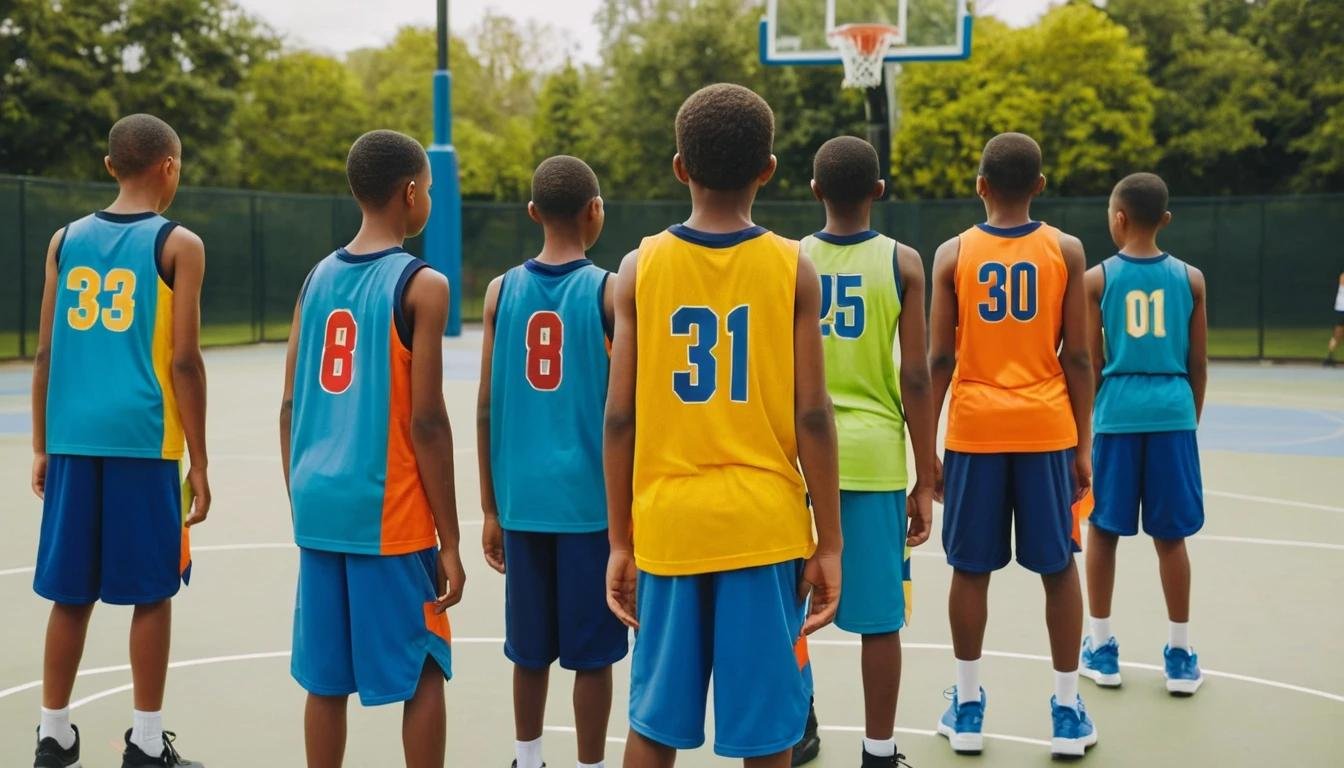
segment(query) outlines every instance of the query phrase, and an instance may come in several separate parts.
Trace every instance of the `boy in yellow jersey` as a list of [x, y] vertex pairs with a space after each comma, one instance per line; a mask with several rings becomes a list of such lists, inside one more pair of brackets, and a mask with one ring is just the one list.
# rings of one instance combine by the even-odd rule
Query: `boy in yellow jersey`
[[[170, 650], [171, 600], [191, 571], [185, 528], [204, 521], [210, 506], [205, 435], [206, 380], [199, 344], [199, 302], [206, 258], [200, 237], [162, 216], [178, 190], [182, 157], [180, 138], [166, 122], [145, 113], [119, 119], [110, 130], [106, 169], [118, 182], [118, 195], [111, 205], [65, 226], [53, 236], [47, 253], [39, 339], [33, 377], [33, 489], [45, 502], [33, 589], [53, 604], [46, 632], [41, 719], [34, 767], [63, 768], [80, 764], [80, 733], [70, 724], [69, 703], [95, 602], [134, 606], [130, 629], [130, 660], [134, 707], [132, 728], [125, 733], [122, 767], [201, 765], [181, 758], [163, 728], [161, 712]], [[185, 522], [180, 467], [185, 445], [191, 464], [186, 478], [196, 499]]]
[[702, 745], [709, 678], [714, 677], [717, 753], [756, 768], [787, 767], [807, 717], [808, 692], [793, 649], [797, 638], [830, 623], [840, 594], [837, 446], [817, 319], [821, 307], [817, 273], [796, 244], [753, 224], [750, 213], [757, 190], [774, 175], [773, 113], [761, 97], [739, 85], [717, 84], [691, 94], [677, 114], [674, 175], [691, 189], [692, 213], [688, 221], [647, 239], [624, 260], [616, 281], [616, 319], [604, 446], [611, 550], [607, 579], [608, 602], [620, 620], [638, 630], [633, 655], [626, 768], [671, 767], [678, 751]]
[[[814, 262], [821, 278], [821, 322], [828, 388], [835, 405], [839, 441], [842, 532], [847, 543], [841, 560], [847, 583], [837, 612], [836, 626], [862, 638], [862, 675], [866, 721], [862, 752], [863, 768], [891, 768], [904, 764], [893, 737], [901, 672], [900, 631], [906, 622], [907, 546], [917, 546], [929, 538], [935, 457], [935, 437], [925, 339], [923, 266], [918, 252], [871, 229], [871, 204], [885, 192], [877, 153], [869, 142], [852, 136], [828, 140], [815, 155], [812, 189], [826, 209], [826, 228], [802, 241], [802, 252]], [[907, 498], [905, 428], [908, 416], [919, 480]], [[898, 337], [902, 361], [898, 367], [892, 355]]]
[[939, 489], [946, 500], [942, 542], [954, 571], [948, 608], [958, 675], [950, 707], [937, 726], [956, 752], [980, 752], [985, 699], [978, 677], [991, 573], [1007, 565], [1012, 556], [1011, 531], [1016, 528], [1016, 557], [1022, 566], [1041, 575], [1046, 597], [1046, 619], [1055, 671], [1052, 754], [1079, 757], [1098, 737], [1077, 693], [1082, 599], [1074, 554], [1072, 505], [1090, 486], [1090, 420], [1094, 393], [1084, 286], [1085, 259], [1081, 241], [1030, 217], [1031, 201], [1045, 186], [1040, 147], [1029, 136], [1008, 132], [992, 138], [984, 148], [977, 185], [988, 219], [940, 246], [934, 261], [930, 354], [935, 408], [940, 409], [951, 387], [945, 458]]

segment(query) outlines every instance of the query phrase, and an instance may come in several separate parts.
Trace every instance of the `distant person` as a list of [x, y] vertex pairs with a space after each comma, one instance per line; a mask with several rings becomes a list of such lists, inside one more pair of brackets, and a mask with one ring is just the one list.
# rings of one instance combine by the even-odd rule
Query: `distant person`
[[808, 690], [794, 650], [795, 639], [831, 622], [839, 599], [841, 542], [835, 426], [824, 377], [818, 274], [796, 244], [752, 223], [751, 212], [756, 193], [774, 175], [774, 113], [761, 97], [740, 85], [716, 84], [692, 93], [676, 114], [674, 173], [690, 190], [692, 213], [687, 221], [646, 239], [623, 261], [615, 286], [616, 319], [604, 444], [611, 552], [607, 583], [609, 605], [622, 621], [637, 630], [632, 662], [626, 768], [672, 766], [678, 751], [703, 745], [706, 698], [713, 677], [716, 753], [758, 768], [787, 767], [808, 715]]
[[[171, 205], [179, 186], [183, 145], [170, 125], [146, 113], [120, 118], [111, 128], [105, 165], [120, 187], [114, 203], [57, 231], [49, 245], [33, 386], [33, 489], [45, 502], [33, 589], [54, 603], [46, 631], [42, 707], [34, 768], [59, 768], [80, 765], [80, 736], [70, 721], [69, 703], [95, 602], [134, 606], [129, 636], [134, 708], [123, 754], [122, 767], [202, 765], [180, 757], [161, 720], [171, 636], [171, 599], [189, 578], [191, 562], [186, 528], [205, 521], [210, 505], [205, 433], [206, 375], [199, 344], [200, 295], [206, 259], [200, 237], [160, 215]], [[185, 510], [180, 464], [185, 444], [191, 461], [186, 483], [194, 502]]]
[[446, 609], [460, 601], [465, 576], [459, 556], [452, 437], [442, 390], [442, 338], [450, 302], [446, 279], [403, 249], [405, 239], [422, 231], [429, 216], [431, 178], [427, 155], [414, 139], [389, 130], [365, 133], [352, 146], [346, 164], [349, 185], [364, 217], [356, 237], [315, 265], [300, 291], [289, 339], [280, 423], [281, 449], [300, 561], [290, 673], [308, 693], [305, 717], [306, 754], [309, 768], [333, 768], [342, 764], [345, 746], [347, 699], [356, 691], [365, 707], [404, 701], [403, 746], [407, 767], [444, 766], [446, 723], [443, 680], [451, 677], [450, 629]]
[[934, 263], [930, 354], [935, 408], [939, 409], [951, 387], [941, 494], [945, 499], [943, 544], [953, 572], [949, 607], [957, 679], [948, 709], [936, 727], [956, 752], [980, 753], [986, 698], [979, 680], [990, 576], [1012, 560], [1014, 533], [1017, 563], [1041, 576], [1054, 672], [1051, 752], [1058, 756], [1080, 756], [1097, 741], [1097, 731], [1078, 694], [1079, 635], [1082, 624], [1082, 600], [1073, 542], [1073, 504], [1090, 488], [1091, 416], [1094, 388], [1088, 341], [1084, 251], [1080, 240], [1031, 217], [1031, 201], [1045, 187], [1040, 146], [1026, 134], [1006, 133], [993, 137], [984, 148], [977, 185], [987, 219], [940, 246]]
[[1148, 172], [1126, 176], [1113, 190], [1108, 209], [1109, 229], [1119, 252], [1085, 274], [1093, 330], [1091, 342], [1093, 364], [1100, 383], [1094, 414], [1094, 510], [1091, 516], [1086, 559], [1091, 628], [1081, 651], [1082, 674], [1104, 687], [1120, 687], [1119, 646], [1110, 622], [1118, 537], [1137, 535], [1141, 509], [1143, 531], [1154, 539], [1169, 620], [1168, 645], [1163, 649], [1167, 690], [1174, 694], [1193, 695], [1203, 680], [1189, 637], [1190, 565], [1184, 541], [1202, 527], [1204, 520], [1201, 471], [1196, 434], [1207, 382], [1207, 327], [1203, 273], [1162, 250], [1156, 239], [1170, 221], [1167, 187], [1161, 178]]
[[516, 743], [514, 768], [541, 768], [545, 709], [551, 664], [574, 671], [573, 702], [580, 768], [603, 767], [612, 697], [612, 665], [628, 654], [627, 630], [606, 606], [605, 577], [609, 551], [602, 459], [602, 429], [608, 382], [614, 285], [609, 272], [594, 265], [585, 255], [600, 235], [605, 217], [597, 177], [586, 163], [576, 157], [556, 156], [543, 161], [534, 172], [528, 214], [545, 232], [541, 253], [491, 281], [485, 296], [482, 371], [478, 401], [477, 437], [484, 522], [482, 541], [486, 563], [505, 575], [505, 654], [514, 664], [513, 685]]
[[1341, 272], [1339, 280], [1339, 285], [1335, 302], [1335, 325], [1332, 336], [1328, 344], [1328, 350], [1325, 362], [1326, 367], [1334, 367], [1336, 363], [1335, 358], [1335, 352], [1340, 344], [1344, 339], [1344, 272]]
[[[860, 635], [862, 643], [862, 680], [866, 716], [862, 752], [862, 768], [887, 768], [904, 764], [893, 736], [901, 674], [901, 629], [905, 626], [908, 609], [906, 590], [910, 576], [907, 549], [927, 541], [931, 529], [936, 440], [925, 337], [923, 264], [917, 251], [871, 229], [871, 205], [885, 193], [877, 152], [866, 140], [843, 136], [824, 143], [815, 156], [812, 189], [827, 211], [825, 228], [802, 241], [802, 254], [812, 260], [821, 276], [821, 324], [828, 390], [835, 407], [839, 448], [840, 518], [845, 544], [841, 561], [845, 584], [834, 623], [844, 631]], [[907, 498], [906, 421], [913, 441], [918, 480]], [[892, 351], [899, 339], [901, 363], [897, 365]]]

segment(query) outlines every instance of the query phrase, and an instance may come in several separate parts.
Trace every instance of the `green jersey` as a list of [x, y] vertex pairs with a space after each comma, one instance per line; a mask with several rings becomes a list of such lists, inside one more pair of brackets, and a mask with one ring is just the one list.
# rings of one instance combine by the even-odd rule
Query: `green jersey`
[[839, 441], [840, 488], [857, 491], [892, 491], [905, 489], [908, 483], [904, 423], [898, 372], [894, 351], [902, 305], [895, 241], [872, 230], [843, 238], [822, 232], [802, 240], [802, 252], [814, 262], [821, 279], [821, 324], [828, 391], [834, 403]]

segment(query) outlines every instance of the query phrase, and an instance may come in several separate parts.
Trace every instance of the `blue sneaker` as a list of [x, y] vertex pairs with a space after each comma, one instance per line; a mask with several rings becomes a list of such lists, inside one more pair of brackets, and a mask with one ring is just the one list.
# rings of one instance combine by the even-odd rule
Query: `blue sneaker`
[[947, 738], [954, 752], [961, 754], [979, 754], [983, 748], [982, 726], [987, 699], [983, 687], [980, 691], [980, 702], [959, 703], [955, 686], [944, 693], [951, 701], [949, 708], [942, 716], [937, 727], [937, 732]]
[[1183, 696], [1191, 696], [1201, 687], [1203, 680], [1202, 673], [1198, 665], [1198, 655], [1191, 650], [1167, 647], [1163, 651], [1167, 690], [1174, 695]]
[[1104, 645], [1094, 648], [1092, 639], [1090, 635], [1083, 640], [1079, 673], [1092, 680], [1101, 687], [1117, 688], [1122, 685], [1118, 657], [1119, 647], [1115, 636], [1110, 637]]
[[1085, 710], [1081, 697], [1077, 698], [1074, 707], [1060, 705], [1052, 695], [1051, 702], [1053, 728], [1051, 750], [1053, 757], [1083, 757], [1087, 748], [1096, 744], [1098, 740], [1097, 729]]

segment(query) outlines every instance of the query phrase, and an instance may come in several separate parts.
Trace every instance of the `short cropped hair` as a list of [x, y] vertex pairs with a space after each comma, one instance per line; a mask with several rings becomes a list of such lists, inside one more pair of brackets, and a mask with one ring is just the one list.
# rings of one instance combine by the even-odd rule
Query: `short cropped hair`
[[391, 130], [374, 130], [360, 136], [351, 147], [347, 158], [346, 169], [349, 186], [356, 200], [365, 205], [380, 208], [392, 200], [405, 185], [426, 169], [428, 158], [422, 146], [410, 136]]
[[573, 218], [583, 210], [592, 200], [600, 195], [599, 183], [595, 173], [587, 163], [576, 157], [565, 155], [549, 157], [537, 166], [532, 178], [531, 199], [540, 213], [545, 217]]
[[137, 113], [123, 117], [114, 123], [109, 133], [109, 162], [118, 177], [129, 178], [136, 176], [168, 157], [180, 154], [181, 144], [178, 135], [170, 125], [158, 117], [143, 113]]
[[734, 84], [721, 83], [702, 88], [687, 98], [678, 111], [675, 124], [677, 150], [688, 173], [694, 181], [712, 190], [739, 190], [747, 187], [769, 166], [774, 138], [774, 115], [766, 101], [750, 89]]
[[1019, 199], [1029, 197], [1034, 190], [1041, 174], [1042, 164], [1042, 155], [1040, 147], [1034, 139], [1022, 133], [1002, 133], [992, 138], [986, 145], [983, 151], [979, 172], [995, 192], [1010, 199]]
[[1142, 227], [1155, 227], [1159, 225], [1168, 208], [1169, 194], [1166, 184], [1160, 177], [1152, 173], [1142, 172], [1132, 174], [1121, 180], [1114, 189], [1113, 196], [1119, 209], [1124, 211], [1132, 222]]
[[817, 152], [814, 161], [813, 177], [823, 198], [827, 201], [844, 205], [853, 205], [872, 198], [876, 184], [880, 181], [879, 157], [873, 146], [865, 140], [850, 136], [841, 136], [827, 141]]

